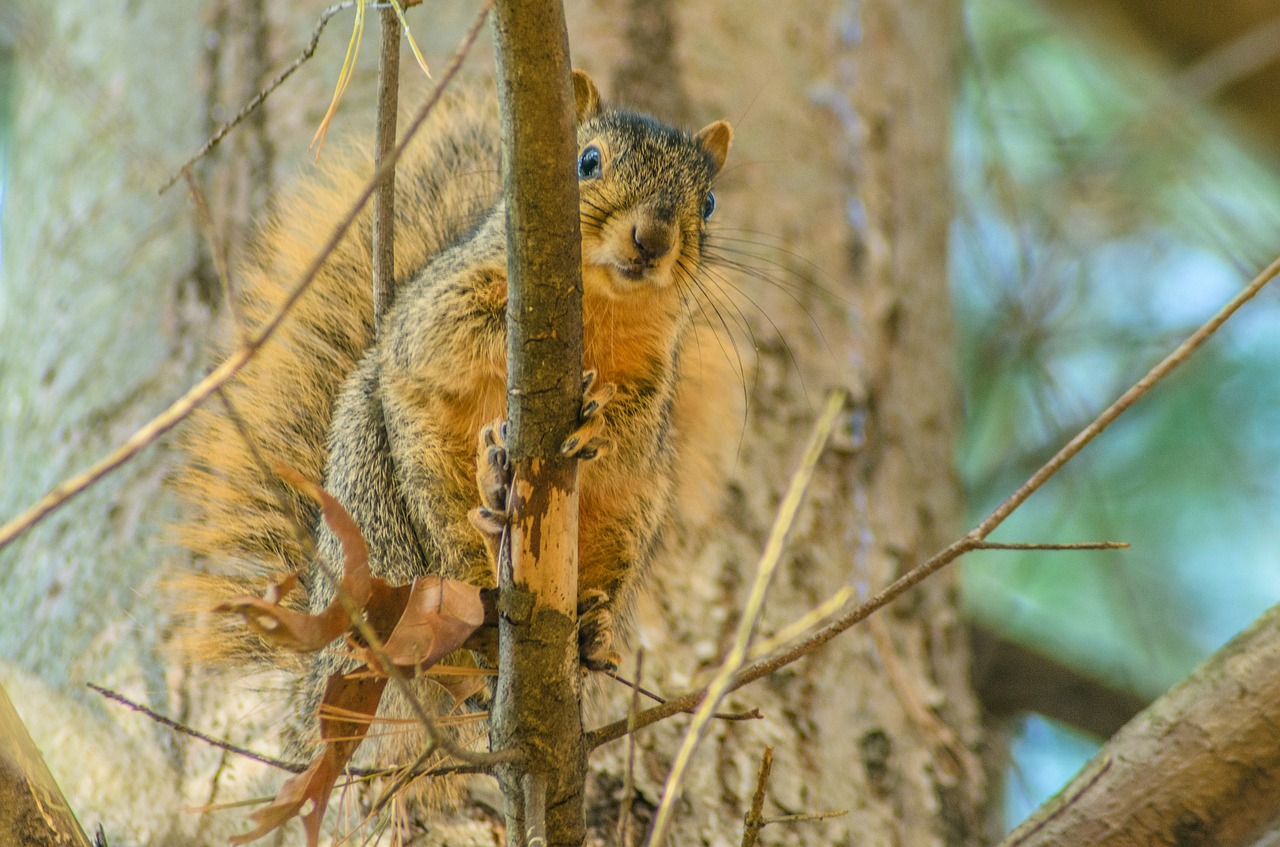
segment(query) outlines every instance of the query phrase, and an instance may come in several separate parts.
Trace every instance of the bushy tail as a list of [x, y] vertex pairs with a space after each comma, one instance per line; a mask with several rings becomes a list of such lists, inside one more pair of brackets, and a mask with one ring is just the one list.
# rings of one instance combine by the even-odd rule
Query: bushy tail
[[[335, 396], [372, 341], [371, 214], [367, 207], [284, 322], [224, 392], [225, 400], [215, 395], [195, 414], [183, 432], [184, 463], [175, 485], [186, 507], [177, 538], [194, 556], [194, 568], [173, 584], [182, 621], [178, 647], [195, 661], [214, 664], [279, 663], [281, 658], [230, 616], [207, 613], [230, 595], [261, 593], [269, 583], [305, 569], [314, 554], [312, 540], [317, 514], [315, 505], [274, 476], [270, 463], [284, 463], [316, 482], [323, 479], [327, 453], [326, 443]], [[500, 155], [496, 111], [491, 101], [470, 94], [444, 98], [396, 168], [395, 251], [397, 285], [417, 274], [440, 250], [462, 237], [498, 196]], [[372, 174], [371, 155], [355, 148], [325, 159], [318, 172], [279, 201], [257, 238], [248, 265], [235, 278], [234, 326], [222, 348], [227, 349], [271, 319], [321, 250]]]

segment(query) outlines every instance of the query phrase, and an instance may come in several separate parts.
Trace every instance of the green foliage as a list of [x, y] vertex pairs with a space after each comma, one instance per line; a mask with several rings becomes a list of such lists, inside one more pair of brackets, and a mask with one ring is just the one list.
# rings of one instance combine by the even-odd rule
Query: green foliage
[[[953, 235], [953, 272], [967, 419], [958, 459], [976, 519], [990, 510], [1074, 433], [1212, 313], [1273, 257], [1280, 228], [1280, 184], [1270, 166], [1229, 135], [1204, 105], [1180, 100], [1174, 83], [1119, 55], [1105, 55], [1065, 37], [1035, 7], [1013, 0], [969, 0], [969, 55], [956, 117], [955, 163], [960, 209]], [[1253, 304], [1189, 363], [1093, 444], [1001, 530], [1000, 541], [1124, 540], [1133, 550], [1080, 553], [989, 553], [965, 563], [966, 600], [973, 616], [1113, 682], [1153, 697], [1186, 674], [1193, 665], [1280, 597], [1269, 541], [1280, 531], [1280, 446], [1274, 436], [1280, 416], [1280, 301], [1274, 291]]]

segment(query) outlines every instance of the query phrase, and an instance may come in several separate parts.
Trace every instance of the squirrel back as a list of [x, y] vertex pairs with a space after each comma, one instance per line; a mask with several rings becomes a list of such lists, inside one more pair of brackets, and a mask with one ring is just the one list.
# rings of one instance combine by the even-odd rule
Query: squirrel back
[[[273, 461], [288, 465], [314, 481], [323, 479], [328, 454], [327, 439], [339, 390], [373, 341], [371, 213], [367, 205], [279, 328], [222, 393], [197, 410], [181, 434], [186, 459], [174, 482], [186, 509], [175, 535], [194, 556], [198, 568], [174, 580], [179, 609], [192, 620], [178, 635], [178, 649], [205, 665], [236, 666], [252, 660], [275, 666], [282, 658], [232, 617], [207, 612], [231, 596], [260, 593], [289, 574], [304, 572], [314, 557], [313, 533], [319, 516], [315, 503], [281, 481], [269, 466]], [[399, 286], [419, 272], [432, 257], [464, 236], [492, 205], [500, 189], [500, 152], [496, 100], [469, 90], [445, 96], [396, 165], [395, 284]], [[249, 258], [234, 283], [225, 349], [269, 321], [317, 256], [374, 171], [369, 150], [353, 145], [335, 151], [273, 206], [250, 247]]]

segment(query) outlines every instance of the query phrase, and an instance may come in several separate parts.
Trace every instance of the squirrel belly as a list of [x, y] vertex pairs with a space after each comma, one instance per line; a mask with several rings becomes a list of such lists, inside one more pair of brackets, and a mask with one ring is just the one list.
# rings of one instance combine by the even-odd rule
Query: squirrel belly
[[[506, 414], [506, 236], [504, 208], [498, 198], [498, 123], [492, 98], [463, 94], [444, 98], [396, 169], [395, 296], [374, 340], [369, 214], [363, 214], [285, 322], [226, 391], [227, 403], [206, 405], [185, 432], [186, 463], [176, 484], [190, 509], [179, 535], [200, 565], [178, 588], [192, 621], [180, 644], [196, 661], [241, 667], [249, 662], [297, 668], [303, 713], [314, 707], [317, 677], [338, 660], [330, 651], [306, 669], [297, 657], [282, 656], [229, 617], [206, 612], [233, 595], [256, 594], [289, 574], [298, 574], [307, 593], [294, 604], [316, 608], [328, 602], [342, 564], [341, 547], [310, 502], [275, 477], [269, 462], [285, 463], [322, 485], [349, 510], [368, 543], [372, 573], [399, 584], [432, 572], [486, 586], [496, 583], [491, 549], [468, 517], [482, 502], [477, 486], [477, 434]], [[725, 334], [703, 321], [706, 221], [715, 207], [711, 187], [726, 158], [732, 131], [720, 120], [692, 135], [638, 114], [603, 107], [591, 79], [576, 71], [583, 269], [584, 366], [608, 400], [591, 411], [593, 439], [580, 479], [579, 593], [608, 617], [619, 614], [667, 540], [702, 507], [732, 442], [720, 431], [739, 424], [734, 400], [739, 387]], [[252, 330], [271, 317], [372, 172], [367, 156], [334, 166], [277, 206], [260, 235], [232, 312]]]

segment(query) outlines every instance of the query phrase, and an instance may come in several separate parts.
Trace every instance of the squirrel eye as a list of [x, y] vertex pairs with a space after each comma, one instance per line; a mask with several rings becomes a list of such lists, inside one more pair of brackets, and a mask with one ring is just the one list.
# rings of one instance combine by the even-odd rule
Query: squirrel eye
[[579, 178], [585, 180], [600, 178], [602, 170], [602, 159], [600, 151], [595, 145], [587, 147], [579, 157], [577, 170]]
[[702, 214], [704, 220], [709, 219], [715, 211], [716, 203], [714, 193], [709, 191], [703, 205]]

